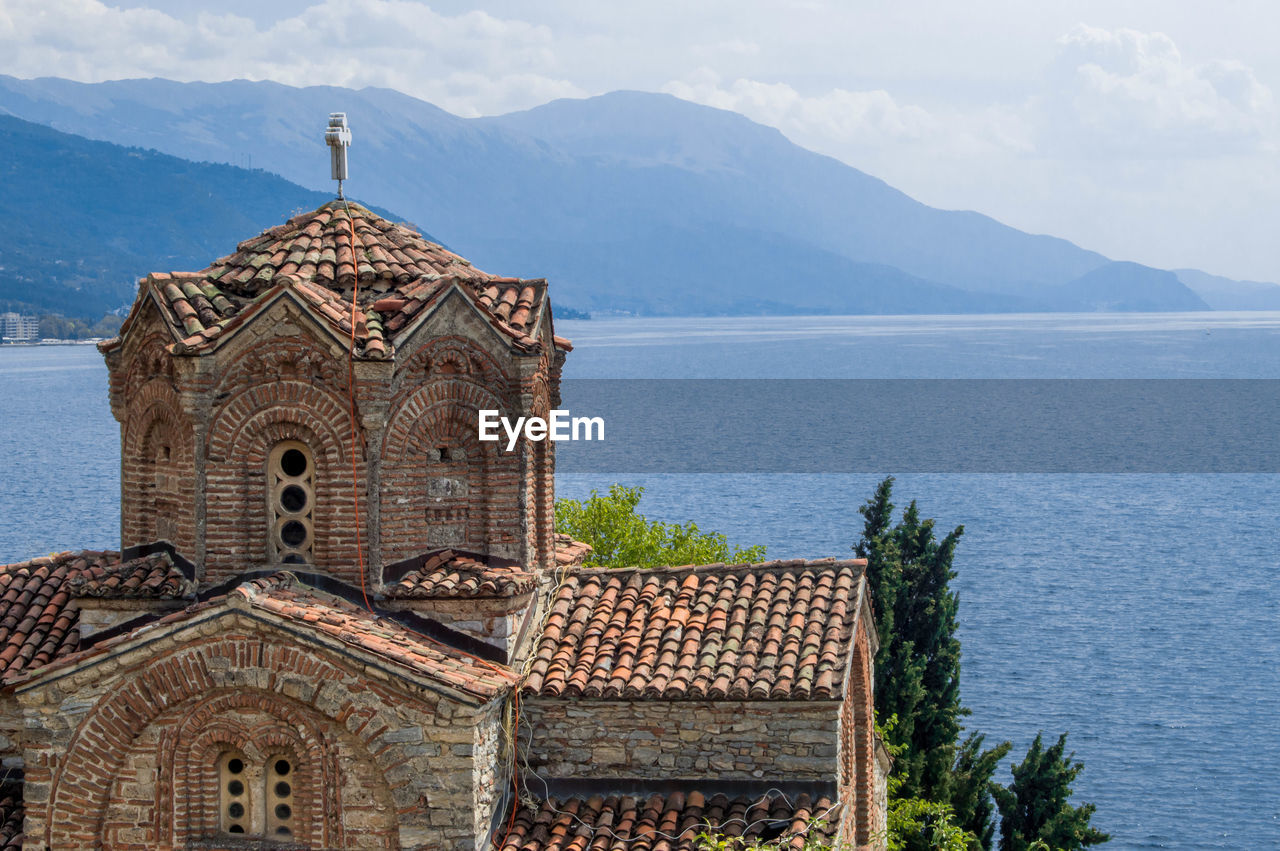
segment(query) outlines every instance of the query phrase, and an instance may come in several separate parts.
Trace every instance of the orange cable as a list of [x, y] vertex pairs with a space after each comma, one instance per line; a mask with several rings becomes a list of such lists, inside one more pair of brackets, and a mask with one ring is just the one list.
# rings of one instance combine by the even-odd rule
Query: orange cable
[[348, 379], [349, 413], [351, 428], [351, 441], [352, 490], [354, 510], [354, 521], [361, 590], [364, 601], [371, 614], [375, 614], [367, 593], [366, 573], [361, 532], [357, 453], [358, 434], [356, 416], [354, 363], [356, 339], [358, 300], [358, 280], [357, 239], [351, 214], [349, 204], [344, 197], [343, 202], [347, 217], [351, 241], [353, 276], [353, 291], [350, 316], [351, 334], [348, 356]]

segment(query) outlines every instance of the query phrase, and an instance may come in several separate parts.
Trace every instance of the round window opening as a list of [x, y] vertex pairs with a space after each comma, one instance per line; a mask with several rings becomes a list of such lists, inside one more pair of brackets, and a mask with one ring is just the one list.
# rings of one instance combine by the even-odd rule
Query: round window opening
[[287, 546], [294, 547], [300, 546], [307, 539], [307, 531], [305, 526], [301, 523], [297, 521], [289, 521], [281, 528], [281, 539]]
[[275, 792], [278, 797], [288, 797], [291, 793], [291, 787], [289, 783], [282, 781], [275, 784]]
[[280, 459], [280, 469], [287, 477], [300, 477], [306, 473], [308, 465], [306, 455], [298, 449], [294, 448], [290, 448], [283, 453]]
[[275, 813], [276, 817], [283, 820], [289, 818], [292, 813], [291, 808], [286, 804], [278, 804], [275, 808]]
[[291, 765], [287, 760], [281, 759], [276, 762], [274, 767], [276, 774], [283, 776], [288, 775], [291, 769]]
[[229, 815], [234, 818], [238, 818], [244, 815], [244, 809], [243, 805], [237, 802], [235, 802], [229, 805], [228, 811]]
[[282, 490], [280, 497], [280, 502], [285, 511], [293, 513], [299, 512], [307, 506], [307, 493], [303, 488], [297, 485], [289, 485]]
[[236, 796], [243, 794], [244, 790], [244, 786], [242, 782], [238, 780], [232, 780], [228, 785], [228, 791], [231, 795]]
[[238, 774], [242, 772], [244, 768], [243, 762], [238, 758], [232, 758], [227, 765], [229, 771], [234, 774]]

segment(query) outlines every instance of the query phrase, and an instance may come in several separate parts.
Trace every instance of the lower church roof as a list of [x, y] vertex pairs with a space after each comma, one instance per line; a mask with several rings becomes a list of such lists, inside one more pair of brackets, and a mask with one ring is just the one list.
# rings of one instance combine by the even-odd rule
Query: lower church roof
[[0, 851], [22, 851], [24, 838], [23, 826], [24, 810], [21, 783], [4, 783], [0, 788]]
[[167, 553], [159, 553], [122, 561], [117, 551], [87, 551], [65, 552], [0, 567], [0, 678], [10, 678], [30, 669], [42, 666], [77, 650], [80, 639], [77, 613], [71, 603], [74, 596], [141, 598], [173, 598], [184, 594], [186, 580]]
[[415, 559], [401, 579], [388, 585], [385, 592], [389, 599], [428, 599], [506, 597], [526, 593], [537, 586], [537, 574], [516, 564], [487, 563], [483, 556], [465, 554], [447, 548]]
[[840, 698], [857, 615], [865, 560], [781, 560], [751, 565], [714, 565], [661, 568], [581, 569], [568, 571], [555, 595], [524, 686], [524, 692], [550, 698], [791, 700]]
[[783, 847], [802, 848], [808, 834], [826, 839], [836, 835], [837, 805], [829, 798], [802, 794], [792, 797], [780, 794], [750, 797], [680, 792], [642, 797], [618, 795], [548, 799], [537, 803], [535, 807], [520, 807], [498, 851], [691, 851], [698, 847], [697, 839], [703, 832], [748, 840], [784, 840]]
[[194, 586], [166, 550], [122, 561], [118, 552], [81, 551], [60, 554], [0, 567], [0, 674], [6, 682], [37, 676], [36, 668], [52, 669], [91, 658], [154, 630], [175, 625], [220, 606], [245, 607], [369, 653], [389, 665], [426, 678], [478, 700], [487, 700], [514, 686], [518, 676], [507, 666], [468, 653], [335, 595], [312, 588], [287, 571], [243, 580], [218, 595], [193, 601], [181, 610], [132, 622], [82, 648], [75, 597], [130, 599], [178, 599], [194, 593]]

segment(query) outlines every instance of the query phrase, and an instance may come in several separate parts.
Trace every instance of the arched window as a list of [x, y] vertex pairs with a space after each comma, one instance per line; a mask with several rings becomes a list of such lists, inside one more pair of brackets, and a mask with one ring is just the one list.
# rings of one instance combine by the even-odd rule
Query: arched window
[[313, 521], [315, 496], [314, 465], [310, 450], [303, 443], [296, 441], [283, 441], [270, 452], [267, 474], [269, 517], [270, 522], [269, 549], [274, 561], [287, 563], [306, 564], [312, 562], [314, 533]]
[[295, 837], [294, 789], [295, 760], [289, 753], [273, 753], [260, 764], [251, 761], [238, 751], [229, 751], [219, 758], [219, 774], [220, 831], [226, 834], [289, 841]]

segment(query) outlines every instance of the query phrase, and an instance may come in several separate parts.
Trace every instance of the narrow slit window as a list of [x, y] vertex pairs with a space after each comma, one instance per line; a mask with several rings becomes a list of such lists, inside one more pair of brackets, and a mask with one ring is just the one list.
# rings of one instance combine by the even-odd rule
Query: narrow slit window
[[242, 754], [235, 752], [230, 752], [223, 755], [219, 763], [220, 801], [220, 827], [222, 832], [235, 835], [243, 835], [252, 833], [252, 819], [250, 787], [247, 781], [248, 766]]
[[266, 829], [266, 837], [282, 840], [289, 840], [294, 836], [293, 761], [288, 757], [279, 755], [268, 760], [265, 773]]
[[268, 495], [270, 519], [270, 549], [276, 561], [297, 564], [310, 564], [313, 556], [315, 487], [314, 482], [314, 463], [309, 448], [297, 441], [285, 441], [276, 446], [271, 453], [268, 463]]

